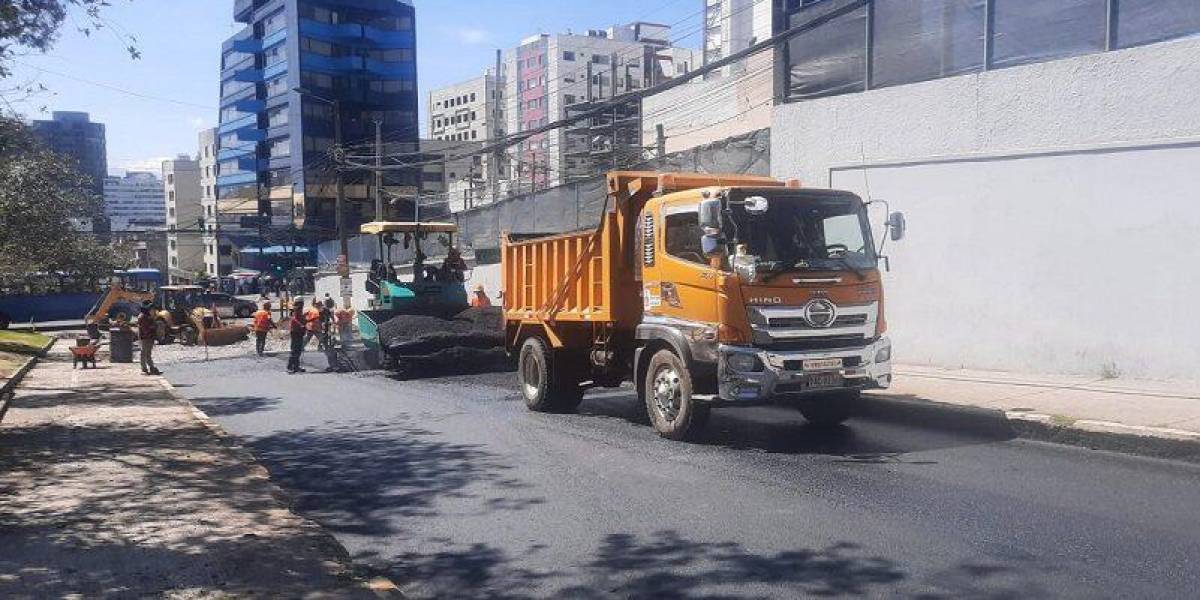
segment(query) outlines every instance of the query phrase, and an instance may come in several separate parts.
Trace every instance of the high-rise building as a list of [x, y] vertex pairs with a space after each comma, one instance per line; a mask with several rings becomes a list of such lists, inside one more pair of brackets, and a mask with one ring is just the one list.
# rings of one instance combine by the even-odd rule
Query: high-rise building
[[226, 276], [233, 270], [232, 260], [233, 255], [228, 236], [241, 228], [223, 222], [219, 217], [217, 194], [217, 132], [214, 128], [201, 131], [198, 137], [199, 146], [198, 159], [200, 174], [201, 208], [204, 221], [202, 233], [204, 252], [205, 271], [210, 276]]
[[201, 228], [205, 223], [202, 201], [200, 162], [185, 154], [162, 162], [162, 177], [167, 209], [168, 278], [171, 283], [184, 283], [197, 281], [199, 273], [205, 273], [203, 235]]
[[[32, 131], [51, 149], [58, 153], [69, 156], [77, 162], [80, 172], [89, 177], [91, 182], [90, 190], [95, 197], [103, 199], [107, 174], [106, 139], [105, 124], [90, 121], [89, 113], [83, 112], [54, 111], [51, 120], [34, 120], [31, 124]], [[102, 200], [93, 215], [80, 215], [78, 221], [92, 223], [87, 229], [104, 234], [109, 230]]]
[[[334, 237], [336, 180], [332, 151], [337, 133], [333, 120], [339, 113], [343, 143], [358, 145], [375, 139], [375, 121], [381, 122], [386, 141], [414, 143], [418, 140], [414, 12], [410, 0], [234, 0], [234, 19], [246, 27], [224, 43], [222, 60], [217, 192], [219, 208], [254, 207], [245, 223], [280, 228], [295, 226], [313, 239]], [[374, 218], [373, 177], [358, 171], [345, 176], [348, 226]], [[417, 187], [415, 174], [390, 174], [386, 185]]]
[[[774, 96], [773, 84], [774, 56], [772, 52], [764, 51], [706, 74], [704, 78], [646, 98], [643, 104], [643, 134], [669, 154], [769, 127], [771, 123], [771, 100]], [[772, 36], [775, 3], [759, 0], [703, 0], [705, 16], [703, 58], [706, 65], [728, 57]], [[657, 136], [661, 132], [663, 136], [660, 145]]]
[[[685, 73], [700, 65], [700, 51], [670, 46], [670, 26], [637, 22], [602, 30], [592, 30], [584, 34], [537, 35], [526, 39], [516, 48], [505, 52], [505, 93], [503, 103], [507, 132], [514, 133], [532, 130], [573, 113], [596, 106], [616, 96], [653, 85]], [[516, 191], [542, 188], [594, 175], [614, 167], [621, 168], [642, 161], [641, 105], [634, 104], [618, 114], [590, 119], [573, 126], [537, 135], [509, 150]]]
[[106, 177], [104, 191], [106, 215], [113, 233], [128, 232], [165, 231], [167, 210], [164, 198], [164, 188], [162, 183], [154, 173], [146, 172], [129, 172], [123, 177]]
[[[703, 39], [704, 64], [712, 63], [749, 47], [755, 43], [769, 38], [773, 33], [772, 28], [774, 7], [772, 3], [759, 0], [705, 0], [705, 25]], [[712, 72], [707, 77], [714, 78], [745, 73], [748, 66], [745, 60]], [[771, 55], [767, 51], [763, 55]]]
[[[468, 148], [484, 145], [505, 135], [504, 88], [504, 77], [498, 77], [495, 68], [490, 68], [481, 76], [435, 90], [429, 94], [428, 102], [430, 142], [422, 144], [422, 150], [440, 151], [452, 155], [458, 155]], [[442, 171], [447, 179], [442, 183], [452, 210], [457, 211], [487, 202], [500, 182], [508, 178], [509, 173], [504, 160], [496, 160], [495, 154], [473, 156], [454, 164], [447, 164]], [[422, 177], [423, 184], [431, 184], [427, 174]]]

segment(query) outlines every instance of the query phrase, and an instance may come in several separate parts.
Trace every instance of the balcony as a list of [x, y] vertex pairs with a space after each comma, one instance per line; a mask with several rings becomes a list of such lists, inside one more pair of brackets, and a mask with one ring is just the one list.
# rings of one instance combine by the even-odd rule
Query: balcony
[[281, 28], [265, 36], [261, 41], [261, 48], [265, 50], [285, 41], [287, 38], [287, 28]]
[[233, 40], [230, 46], [231, 49], [237, 52], [248, 54], [254, 54], [260, 52], [263, 48], [262, 40], [251, 37], [244, 38]]
[[255, 153], [256, 149], [254, 144], [248, 144], [230, 148], [221, 148], [218, 152], [217, 157], [219, 161], [223, 161], [250, 155]]
[[280, 61], [266, 67], [262, 70], [263, 79], [268, 80], [272, 79], [279, 75], [286, 73], [288, 65], [287, 61]]
[[365, 67], [368, 72], [376, 75], [393, 78], [416, 78], [416, 66], [414, 62], [387, 62], [371, 59], [365, 59]]
[[313, 21], [309, 19], [299, 19], [299, 31], [305, 35], [329, 41], [335, 41], [345, 39], [355, 39], [363, 37], [363, 25], [349, 23], [343, 24], [329, 24]]
[[244, 68], [236, 71], [231, 79], [235, 81], [250, 83], [255, 83], [264, 81], [263, 70], [251, 67], [249, 68]]
[[253, 172], [242, 172], [228, 175], [222, 175], [217, 178], [217, 183], [218, 187], [252, 184], [257, 182], [257, 173]]
[[415, 34], [412, 30], [400, 31], [388, 31], [375, 28], [368, 26], [363, 26], [362, 36], [374, 43], [383, 46], [397, 48], [415, 48]]
[[223, 134], [245, 128], [257, 127], [257, 115], [250, 114], [243, 117], [221, 124], [218, 130], [219, 134]]

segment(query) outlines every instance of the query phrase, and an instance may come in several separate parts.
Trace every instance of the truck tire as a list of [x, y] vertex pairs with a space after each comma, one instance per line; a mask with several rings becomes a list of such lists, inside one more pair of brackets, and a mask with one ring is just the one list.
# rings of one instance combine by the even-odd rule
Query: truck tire
[[682, 359], [669, 350], [663, 349], [654, 354], [650, 359], [644, 384], [645, 388], [643, 394], [651, 424], [661, 437], [673, 440], [682, 440], [692, 438], [702, 430], [710, 409], [693, 398], [691, 375]]
[[833, 427], [839, 425], [856, 414], [860, 394], [856, 391], [850, 392], [836, 392], [822, 395], [801, 402], [798, 406], [801, 413], [810, 424], [819, 427]]
[[584, 390], [580, 387], [578, 378], [574, 376], [568, 365], [561, 365], [560, 369], [552, 368], [550, 351], [546, 343], [539, 337], [530, 337], [521, 346], [518, 361], [518, 376], [523, 397], [528, 409], [539, 412], [566, 412], [575, 411], [582, 399]]

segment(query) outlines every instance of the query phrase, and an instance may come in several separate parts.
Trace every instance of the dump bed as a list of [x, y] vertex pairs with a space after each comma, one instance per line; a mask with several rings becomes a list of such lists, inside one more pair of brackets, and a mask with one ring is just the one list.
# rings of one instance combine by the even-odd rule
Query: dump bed
[[606, 244], [607, 232], [593, 230], [518, 241], [505, 236], [502, 254], [502, 269], [504, 277], [504, 307], [506, 320], [545, 321], [576, 321], [607, 322], [612, 320], [612, 287], [609, 270], [612, 261], [606, 259], [605, 249], [612, 246], [611, 242]]

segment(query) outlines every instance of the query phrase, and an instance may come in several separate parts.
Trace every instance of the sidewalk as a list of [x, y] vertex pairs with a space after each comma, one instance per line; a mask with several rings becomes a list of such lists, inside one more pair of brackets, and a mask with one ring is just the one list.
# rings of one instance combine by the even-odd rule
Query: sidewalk
[[171, 391], [162, 378], [142, 376], [137, 366], [102, 363], [98, 370], [73, 370], [65, 345], [59, 344], [21, 383], [0, 426], [0, 598], [84, 597], [281, 597], [310, 598], [377, 597], [352, 575], [345, 551], [316, 525], [289, 512], [264, 469]]
[[987, 409], [997, 412], [1011, 422], [1067, 432], [1073, 431], [1141, 438], [1200, 445], [1200, 383], [1128, 379], [1110, 379], [1063, 376], [1020, 374], [1006, 372], [902, 365], [896, 367], [893, 385], [888, 391], [872, 392], [872, 396], [889, 400], [934, 403], [938, 406]]

